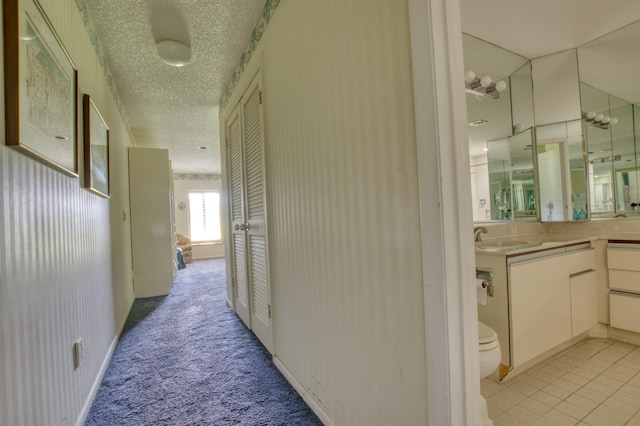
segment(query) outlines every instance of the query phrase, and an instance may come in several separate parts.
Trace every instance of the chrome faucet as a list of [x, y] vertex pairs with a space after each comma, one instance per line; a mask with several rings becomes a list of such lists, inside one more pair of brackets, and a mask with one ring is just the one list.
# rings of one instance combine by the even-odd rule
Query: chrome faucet
[[487, 228], [483, 226], [479, 226], [474, 228], [474, 241], [481, 241], [481, 233], [488, 233], [488, 232]]

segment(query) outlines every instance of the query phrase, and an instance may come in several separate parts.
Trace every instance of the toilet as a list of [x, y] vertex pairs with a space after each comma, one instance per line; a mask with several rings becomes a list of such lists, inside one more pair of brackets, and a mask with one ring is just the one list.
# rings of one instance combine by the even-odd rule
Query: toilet
[[[479, 348], [480, 370], [480, 380], [493, 373], [499, 366], [501, 362], [501, 351], [497, 335], [494, 330], [489, 327], [485, 324], [479, 321], [478, 324]], [[489, 418], [487, 404], [485, 398], [481, 396], [481, 416], [482, 426], [494, 426], [493, 421]]]
[[484, 378], [488, 376], [496, 370], [500, 364], [501, 360], [501, 351], [499, 342], [495, 331], [480, 321], [478, 323], [479, 346], [480, 368], [480, 379]]

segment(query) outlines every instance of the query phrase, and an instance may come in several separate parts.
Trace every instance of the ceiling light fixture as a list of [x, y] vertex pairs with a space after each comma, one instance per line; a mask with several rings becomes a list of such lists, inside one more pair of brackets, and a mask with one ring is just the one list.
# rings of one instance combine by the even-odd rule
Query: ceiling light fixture
[[162, 40], [156, 43], [156, 48], [159, 56], [169, 65], [177, 67], [182, 67], [190, 60], [191, 54], [191, 48], [180, 41], [167, 39], [168, 40]]
[[476, 77], [475, 71], [470, 70], [465, 73], [465, 91], [471, 94], [488, 97], [495, 99], [499, 99], [499, 93], [506, 89], [507, 85], [506, 81], [500, 80], [494, 83], [490, 76], [484, 76], [481, 78]]
[[483, 119], [479, 119], [468, 123], [468, 126], [474, 127], [478, 127], [484, 125], [488, 123], [488, 121]]

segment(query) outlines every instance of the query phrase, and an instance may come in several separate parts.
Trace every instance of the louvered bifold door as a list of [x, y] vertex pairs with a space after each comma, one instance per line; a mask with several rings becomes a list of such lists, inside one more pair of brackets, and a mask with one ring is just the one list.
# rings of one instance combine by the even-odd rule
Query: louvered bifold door
[[227, 147], [228, 151], [230, 183], [232, 228], [232, 279], [234, 287], [235, 308], [238, 315], [250, 329], [251, 327], [250, 302], [250, 294], [247, 273], [247, 262], [244, 197], [243, 147], [242, 140], [242, 129], [239, 104], [226, 123]]
[[259, 73], [244, 94], [241, 103], [242, 111], [241, 115], [245, 157], [246, 209], [248, 271], [251, 305], [252, 330], [269, 351], [272, 352], [272, 337], [269, 274], [268, 272], [265, 185], [264, 148], [264, 135], [261, 91]]

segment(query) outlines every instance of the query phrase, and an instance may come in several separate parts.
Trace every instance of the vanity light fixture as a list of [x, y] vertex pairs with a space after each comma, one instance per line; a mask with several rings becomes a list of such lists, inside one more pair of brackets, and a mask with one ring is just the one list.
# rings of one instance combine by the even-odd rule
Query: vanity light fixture
[[610, 125], [615, 125], [619, 121], [617, 117], [612, 117], [605, 115], [602, 113], [597, 113], [594, 111], [582, 112], [582, 117], [585, 122], [595, 127], [602, 129], [608, 129]]
[[168, 39], [166, 40], [162, 40], [156, 43], [156, 49], [161, 59], [168, 64], [175, 67], [182, 67], [191, 59], [191, 48], [182, 42], [175, 40]]
[[505, 90], [507, 86], [506, 82], [502, 80], [493, 83], [491, 76], [484, 76], [480, 78], [477, 77], [474, 71], [470, 70], [465, 73], [465, 92], [476, 95], [496, 99], [500, 97], [499, 93]]

